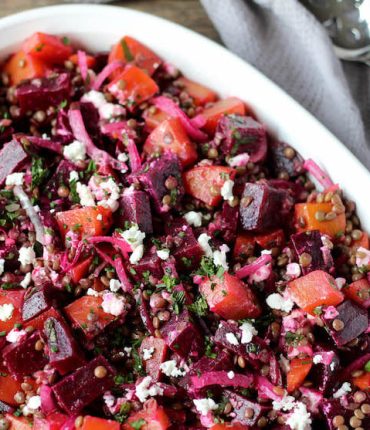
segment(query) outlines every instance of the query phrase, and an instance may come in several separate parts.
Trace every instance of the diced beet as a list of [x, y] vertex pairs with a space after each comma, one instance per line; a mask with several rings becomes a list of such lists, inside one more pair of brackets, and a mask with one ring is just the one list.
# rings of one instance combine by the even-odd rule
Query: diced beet
[[310, 255], [312, 259], [311, 263], [307, 266], [301, 266], [302, 272], [304, 275], [315, 270], [322, 270], [330, 272], [333, 266], [333, 261], [330, 254], [330, 250], [328, 257], [324, 259], [324, 254], [322, 249], [323, 245], [320, 232], [316, 230], [309, 231], [295, 234], [291, 235], [291, 241], [294, 247], [298, 259], [304, 252]]
[[238, 224], [239, 215], [239, 211], [237, 206], [231, 207], [228, 202], [224, 202], [222, 207], [222, 211], [217, 214], [214, 221], [210, 223], [208, 227], [208, 231], [211, 236], [215, 238], [222, 238], [224, 242], [230, 243], [235, 240]]
[[259, 162], [265, 159], [267, 152], [267, 139], [266, 128], [251, 117], [249, 117], [238, 115], [226, 115], [221, 117], [218, 123], [216, 133], [216, 139], [220, 139], [220, 143], [219, 147], [224, 155], [229, 155], [234, 156], [243, 153], [249, 153], [251, 162]]
[[4, 184], [7, 176], [14, 172], [19, 170], [24, 164], [28, 157], [28, 155], [23, 148], [23, 147], [17, 140], [12, 140], [4, 145], [0, 152], [0, 187]]
[[[245, 425], [252, 426], [256, 425], [256, 424], [261, 417], [266, 415], [269, 409], [267, 406], [263, 406], [257, 402], [252, 401], [243, 396], [237, 394], [231, 391], [226, 390], [223, 392], [223, 396], [226, 397], [233, 407], [233, 412], [235, 415], [233, 419], [234, 422], [238, 422]], [[247, 409], [253, 409], [253, 415], [246, 412]]]
[[[330, 430], [335, 430], [339, 427], [334, 425], [333, 421], [334, 417], [338, 416], [343, 416], [344, 420], [344, 424], [348, 428], [355, 427], [350, 425], [350, 419], [354, 416], [353, 403], [353, 396], [350, 396], [349, 402], [344, 402], [339, 399], [324, 399], [322, 403], [321, 409], [326, 421], [327, 428]], [[370, 415], [365, 415], [361, 422], [360, 428], [366, 429], [370, 428]], [[366, 404], [369, 402], [369, 395], [367, 395], [367, 401], [365, 400]]]
[[288, 181], [283, 179], [269, 179], [268, 182], [270, 186], [277, 189], [284, 190], [288, 191], [292, 198], [294, 199], [295, 203], [302, 202], [307, 198], [307, 194], [308, 194], [304, 187], [299, 183], [297, 182]]
[[89, 135], [95, 143], [96, 142], [100, 141], [101, 137], [101, 133], [99, 123], [100, 118], [98, 110], [91, 102], [80, 102], [80, 109], [84, 124]]
[[119, 227], [124, 227], [125, 222], [127, 221], [138, 225], [140, 230], [148, 234], [153, 233], [153, 228], [151, 211], [149, 198], [147, 193], [143, 191], [131, 189], [129, 188], [124, 191], [120, 200], [120, 204], [118, 224]]
[[[368, 327], [368, 314], [367, 310], [360, 307], [351, 301], [350, 300], [346, 300], [335, 308], [339, 314], [333, 318], [329, 318], [323, 314], [321, 319], [324, 321], [326, 329], [327, 329], [337, 346], [342, 346], [353, 340], [366, 331]], [[333, 325], [336, 320], [342, 321], [344, 325], [342, 330], [334, 330]]]
[[141, 344], [140, 348], [140, 352], [143, 353], [143, 350], [146, 349], [154, 348], [154, 351], [150, 359], [144, 360], [146, 373], [151, 376], [153, 380], [158, 381], [161, 375], [160, 364], [166, 360], [167, 351], [168, 349], [166, 344], [163, 339], [157, 338], [153, 336], [149, 336], [144, 338]]
[[[184, 194], [184, 189], [181, 174], [180, 164], [177, 156], [170, 153], [166, 153], [161, 157], [146, 163], [140, 171], [131, 175], [131, 180], [137, 179], [149, 194], [153, 201], [155, 209], [160, 213], [165, 213], [172, 207], [176, 207], [181, 200]], [[166, 180], [171, 177], [177, 180], [177, 185], [174, 189], [170, 190], [165, 186]], [[163, 198], [168, 195], [172, 198], [169, 204], [163, 204]]]
[[83, 365], [85, 362], [83, 354], [76, 341], [73, 337], [66, 323], [55, 318], [51, 317], [46, 320], [44, 324], [44, 334], [47, 341], [49, 360], [50, 365], [56, 369], [59, 373], [63, 375]]
[[20, 84], [16, 90], [16, 95], [20, 107], [23, 112], [40, 110], [44, 110], [51, 106], [55, 107], [65, 100], [69, 100], [70, 96], [70, 76], [66, 73], [62, 73], [56, 77], [34, 79]]
[[182, 357], [186, 357], [189, 356], [193, 358], [200, 358], [204, 348], [203, 337], [194, 323], [191, 319], [190, 314], [185, 309], [179, 315], [173, 314], [170, 320], [166, 323], [165, 323], [161, 329], [161, 333], [163, 338], [170, 349]]
[[139, 262], [131, 266], [131, 270], [130, 271], [135, 279], [142, 279], [143, 273], [148, 272], [157, 279], [161, 279], [163, 275], [163, 270], [161, 265], [163, 261], [158, 257], [155, 245], [148, 249], [144, 253], [143, 257], [139, 261]]
[[287, 191], [276, 189], [265, 183], [246, 183], [243, 193], [240, 206], [240, 216], [241, 224], [244, 230], [249, 231], [263, 232], [269, 229], [280, 227], [288, 222], [290, 212], [293, 205], [293, 200]]
[[29, 337], [22, 341], [11, 344], [7, 346], [3, 349], [2, 354], [5, 364], [9, 371], [11, 373], [18, 379], [22, 379], [24, 376], [28, 376], [38, 370], [42, 370], [48, 362], [48, 360], [43, 351], [36, 350], [35, 345], [38, 340], [40, 340], [40, 331], [36, 331], [29, 336]]
[[269, 144], [270, 154], [270, 158], [271, 166], [276, 176], [282, 173], [288, 174], [292, 178], [299, 176], [303, 171], [303, 160], [301, 156], [286, 143], [274, 140]]
[[10, 413], [10, 414], [14, 413], [15, 409], [13, 407], [2, 401], [0, 401], [0, 412], [1, 414]]
[[51, 307], [58, 307], [63, 297], [63, 292], [49, 284], [42, 284], [44, 285], [32, 287], [27, 290], [24, 299], [22, 307], [22, 317], [24, 321], [26, 321], [38, 315]]
[[[114, 385], [114, 377], [116, 373], [114, 369], [103, 356], [97, 356], [86, 365], [78, 369], [73, 373], [65, 377], [52, 387], [53, 392], [60, 407], [66, 412], [71, 415], [76, 414], [96, 399], [102, 395]], [[107, 371], [106, 376], [99, 378], [95, 376], [94, 371], [99, 366], [104, 367]]]
[[186, 224], [184, 224], [180, 227], [173, 228], [170, 234], [173, 239], [174, 243], [174, 248], [172, 252], [173, 257], [176, 259], [176, 268], [179, 270], [190, 270], [198, 266], [202, 257], [204, 254], [204, 252], [200, 246], [193, 232], [193, 228]]
[[337, 378], [337, 372], [339, 368], [340, 364], [339, 359], [337, 355], [334, 351], [322, 351], [315, 354], [314, 357], [320, 357], [320, 362], [313, 365], [311, 369], [309, 374], [308, 379], [313, 382], [313, 386], [322, 393], [327, 394], [329, 390], [333, 387], [336, 382]]

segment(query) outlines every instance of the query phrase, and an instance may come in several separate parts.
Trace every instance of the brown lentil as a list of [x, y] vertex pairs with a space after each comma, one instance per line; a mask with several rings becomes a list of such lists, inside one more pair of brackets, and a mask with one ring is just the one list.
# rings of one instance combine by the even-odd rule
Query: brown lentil
[[365, 403], [361, 406], [361, 410], [365, 415], [369, 415], [370, 413], [370, 404], [366, 403]]
[[159, 329], [156, 329], [154, 333], [155, 337], [157, 338], [161, 338], [162, 336], [162, 335]]
[[354, 414], [357, 418], [362, 420], [363, 418], [364, 420], [365, 416], [363, 412], [359, 409], [356, 409], [354, 412]]
[[283, 152], [285, 157], [289, 159], [293, 159], [295, 157], [296, 153], [294, 149], [289, 146], [287, 146], [284, 150]]
[[217, 158], [219, 154], [218, 155], [218, 150], [215, 148], [210, 148], [207, 153], [207, 157], [210, 159], [215, 159]]
[[351, 376], [355, 378], [358, 377], [362, 376], [364, 372], [361, 370], [358, 370], [351, 372]]
[[57, 192], [58, 196], [62, 198], [65, 198], [69, 196], [70, 191], [68, 187], [64, 185], [62, 185], [58, 187]]
[[354, 241], [355, 239], [356, 241], [361, 239], [363, 235], [363, 232], [360, 230], [356, 229], [351, 232], [351, 235]]
[[163, 205], [168, 206], [171, 204], [171, 196], [167, 194], [163, 197], [162, 201]]
[[326, 212], [325, 219], [325, 220], [329, 221], [334, 220], [337, 216], [337, 214], [335, 212], [331, 211], [327, 213]]
[[324, 221], [325, 219], [325, 214], [326, 216], [325, 212], [321, 211], [316, 211], [315, 215], [315, 219], [320, 222]]
[[246, 364], [245, 360], [242, 356], [238, 356], [237, 363], [240, 368], [245, 368]]
[[339, 427], [339, 426], [344, 424], [345, 420], [343, 416], [339, 415], [338, 415], [333, 418], [332, 422], [334, 426], [335, 427]]
[[75, 423], [74, 423], [76, 428], [82, 427], [84, 421], [84, 417], [83, 416], [79, 416], [75, 419]]
[[102, 366], [97, 366], [94, 370], [94, 374], [96, 378], [102, 379], [103, 378], [107, 375], [108, 371], [107, 371], [106, 367]]
[[342, 320], [338, 319], [334, 319], [333, 324], [332, 322], [332, 326], [335, 331], [339, 331], [343, 330], [344, 326], [344, 324]]
[[310, 265], [312, 261], [312, 256], [308, 253], [305, 252], [301, 254], [299, 258], [299, 263], [300, 263], [302, 267], [306, 267]]
[[253, 418], [254, 414], [254, 410], [251, 408], [246, 408], [245, 413], [244, 415], [246, 419], [250, 419]]
[[0, 430], [8, 430], [10, 427], [10, 422], [5, 418], [1, 418], [0, 421]]
[[176, 188], [178, 186], [178, 182], [176, 178], [174, 176], [170, 176], [166, 179], [165, 183], [165, 187], [169, 190], [172, 190]]
[[14, 397], [14, 401], [19, 404], [20, 404], [24, 403], [25, 399], [25, 396], [23, 392], [19, 391], [15, 393]]
[[345, 425], [341, 425], [336, 429], [341, 430], [348, 430], [348, 427]]
[[352, 416], [350, 419], [349, 423], [351, 427], [356, 428], [360, 426], [361, 426], [362, 422], [362, 421], [355, 416]]
[[160, 322], [159, 318], [155, 316], [153, 319], [152, 324], [153, 322], [153, 326], [156, 330], [157, 329], [160, 327]]
[[361, 403], [366, 400], [366, 395], [365, 393], [361, 391], [357, 391], [356, 393], [355, 391], [354, 397], [354, 401], [360, 403]]
[[44, 344], [41, 340], [37, 340], [39, 341], [36, 341], [35, 345], [35, 349], [36, 351], [40, 351], [43, 350], [44, 346]]
[[263, 417], [261, 417], [257, 422], [257, 426], [261, 428], [266, 427], [268, 423], [268, 422], [267, 418]]

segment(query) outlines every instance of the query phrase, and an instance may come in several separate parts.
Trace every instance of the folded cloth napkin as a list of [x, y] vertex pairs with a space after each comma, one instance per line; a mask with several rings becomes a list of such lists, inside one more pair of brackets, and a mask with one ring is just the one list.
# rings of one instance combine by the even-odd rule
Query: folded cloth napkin
[[332, 44], [323, 27], [315, 17], [296, 0], [200, 0], [228, 48], [253, 65], [281, 87], [307, 109], [329, 129], [370, 169], [370, 134], [369, 75], [367, 66], [356, 63], [341, 63], [335, 56]]

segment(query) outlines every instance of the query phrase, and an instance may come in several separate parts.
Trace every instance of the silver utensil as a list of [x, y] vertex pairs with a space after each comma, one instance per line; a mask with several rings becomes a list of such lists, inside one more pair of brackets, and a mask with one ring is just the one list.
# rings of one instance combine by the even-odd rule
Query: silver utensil
[[333, 42], [336, 54], [339, 58], [349, 61], [356, 61], [363, 62], [370, 65], [370, 0], [300, 0], [320, 21], [326, 29]]

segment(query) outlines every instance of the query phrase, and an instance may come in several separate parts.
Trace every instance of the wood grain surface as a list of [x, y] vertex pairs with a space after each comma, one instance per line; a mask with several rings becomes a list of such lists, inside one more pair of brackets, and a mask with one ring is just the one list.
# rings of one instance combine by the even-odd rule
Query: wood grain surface
[[[216, 41], [221, 42], [217, 33], [198, 0], [127, 0], [125, 1], [119, 1], [111, 2], [111, 4], [128, 7], [134, 9], [147, 12], [168, 19], [200, 33]], [[0, 17], [28, 9], [45, 6], [59, 4], [85, 3], [89, 3], [88, 1], [72, 2], [74, 1], [42, 0], [0, 0]]]

